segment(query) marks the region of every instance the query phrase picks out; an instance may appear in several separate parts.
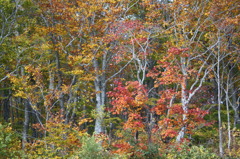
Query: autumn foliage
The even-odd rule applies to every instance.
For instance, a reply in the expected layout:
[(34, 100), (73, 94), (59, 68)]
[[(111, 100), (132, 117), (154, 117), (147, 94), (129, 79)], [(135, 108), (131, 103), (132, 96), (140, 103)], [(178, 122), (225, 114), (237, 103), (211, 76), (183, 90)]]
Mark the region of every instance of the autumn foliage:
[(238, 0), (122, 0), (0, 0), (0, 131), (0, 158), (140, 158), (191, 158), (200, 157), (204, 158), (231, 157), (239, 158), (240, 147), (239, 132), (240, 125), (239, 86), (239, 28), (239, 4)]

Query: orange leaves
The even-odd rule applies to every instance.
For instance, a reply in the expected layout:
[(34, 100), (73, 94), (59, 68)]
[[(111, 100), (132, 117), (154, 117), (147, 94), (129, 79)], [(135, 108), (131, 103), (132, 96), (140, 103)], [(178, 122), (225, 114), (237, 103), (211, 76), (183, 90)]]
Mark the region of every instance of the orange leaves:
[(124, 123), (124, 129), (129, 129), (133, 131), (134, 132), (143, 130), (144, 126), (143, 122), (142, 121), (143, 117), (139, 116), (141, 115), (139, 114), (134, 113), (136, 114), (132, 113), (131, 113), (128, 115), (128, 119), (126, 123)]
[(181, 75), (178, 67), (177, 66), (174, 66), (166, 68), (164, 72), (161, 73), (161, 78), (160, 76), (157, 80), (160, 82), (158, 83), (156, 83), (156, 84), (155, 88), (156, 87), (163, 84), (166, 85), (176, 83), (176, 84), (181, 83), (181, 79), (182, 75)]
[(155, 66), (153, 70), (149, 71), (150, 72), (146, 75), (155, 79), (156, 79), (155, 83), (155, 87), (159, 87), (161, 85), (180, 84), (182, 83), (183, 79), (183, 75), (181, 71), (181, 65), (185, 65), (178, 59), (181, 58), (187, 57), (189, 56), (187, 52), (188, 50), (188, 48), (178, 49), (180, 48), (173, 47), (169, 49), (167, 54), (160, 60), (158, 61), (158, 65)]
[(158, 105), (154, 107), (150, 110), (156, 113), (157, 115), (161, 115), (166, 114), (167, 106), (168, 105), (162, 104), (156, 104)]

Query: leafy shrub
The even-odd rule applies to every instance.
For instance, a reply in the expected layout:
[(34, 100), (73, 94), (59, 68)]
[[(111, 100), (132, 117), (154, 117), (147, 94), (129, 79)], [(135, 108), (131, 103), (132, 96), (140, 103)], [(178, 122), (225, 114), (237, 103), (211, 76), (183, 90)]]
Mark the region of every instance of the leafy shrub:
[(80, 158), (91, 159), (103, 159), (104, 157), (103, 150), (101, 144), (97, 142), (96, 141), (94, 136), (88, 137), (86, 136), (82, 138), (82, 145), (81, 149), (78, 154), (78, 155)]
[(158, 144), (154, 144), (152, 143), (148, 145), (146, 150), (142, 150), (143, 156), (144, 158), (149, 159), (160, 159), (161, 157), (159, 154), (159, 145)]
[(215, 159), (219, 157), (216, 154), (212, 153), (207, 149), (202, 146), (192, 146), (190, 147), (185, 144), (184, 144), (177, 148), (176, 147), (170, 150), (168, 154), (167, 153), (166, 158), (171, 159)]
[(18, 134), (13, 131), (10, 125), (3, 125), (1, 122), (0, 124), (0, 158), (20, 158), (20, 157), (22, 153), (21, 146), (21, 142)]
[(44, 137), (27, 144), (25, 151), (27, 158), (34, 158), (32, 159), (39, 158), (68, 158), (72, 155), (74, 154), (75, 150), (79, 150), (78, 149), (81, 145), (80, 139), (82, 135), (84, 135), (85, 134), (76, 127), (73, 127), (69, 124), (65, 124), (61, 117), (57, 116), (57, 117), (53, 118), (46, 123), (44, 129), (40, 127), (36, 126), (37, 129), (45, 134)]
[(83, 159), (81, 158), (88, 159), (126, 159), (128, 158), (127, 155), (121, 154), (122, 155), (112, 153), (104, 148), (102, 141), (97, 141), (97, 137), (93, 136), (95, 135), (89, 137), (89, 136), (86, 135), (82, 137), (81, 140), (82, 145), (80, 149), (75, 151), (75, 155), (74, 155), (70, 158), (75, 159)]

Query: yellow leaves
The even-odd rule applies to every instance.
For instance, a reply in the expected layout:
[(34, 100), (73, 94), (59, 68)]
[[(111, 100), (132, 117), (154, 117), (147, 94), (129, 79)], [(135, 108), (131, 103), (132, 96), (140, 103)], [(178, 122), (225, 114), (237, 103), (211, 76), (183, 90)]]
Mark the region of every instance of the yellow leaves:
[(70, 90), (70, 86), (68, 86), (64, 84), (61, 86), (62, 93), (67, 94), (68, 94)]
[(42, 127), (38, 124), (35, 128), (39, 131), (46, 131), (48, 135), (40, 140), (39, 140), (28, 143), (28, 145), (26, 149), (30, 158), (38, 158), (41, 153), (41, 158), (56, 158), (60, 156), (62, 157), (60, 158), (68, 158), (73, 155), (73, 154), (75, 150), (80, 148), (82, 144), (80, 139), (84, 136), (86, 136), (86, 134), (82, 131), (81, 131), (77, 128), (72, 128), (71, 123), (67, 124), (66, 125), (65, 120), (62, 119), (61, 115), (55, 115), (57, 116), (52, 116), (52, 118), (44, 124), (44, 127)]
[(169, 24), (167, 21), (163, 21), (163, 27), (167, 27)]
[[(83, 77), (79, 77), (79, 80), (86, 81), (94, 81), (94, 79), (95, 79), (93, 75), (89, 74), (84, 75)], [(91, 85), (91, 84), (90, 83), (90, 85)]]
[(113, 3), (113, 4), (120, 1), (121, 0), (103, 0), (102, 3)]
[(39, 47), (43, 50), (48, 50), (52, 47), (48, 44), (44, 43)]
[(32, 72), (34, 69), (32, 65), (27, 65), (23, 68), (28, 72)]
[(80, 59), (78, 59), (80, 63), (88, 64), (91, 63), (93, 56), (91, 54), (87, 54), (89, 55), (85, 55), (78, 58)]
[(20, 97), (22, 98), (31, 100), (31, 103), (34, 104), (39, 100), (39, 94), (42, 92), (33, 92), (38, 89), (42, 89), (44, 84), (43, 79), (40, 68), (36, 68), (30, 65), (28, 65), (24, 67), (24, 73), (25, 75), (20, 76), (12, 75), (8, 75), (11, 83), (12, 83), (12, 88), (14, 92), (14, 96), (16, 97)]
[(49, 32), (49, 28), (44, 26), (40, 26), (42, 27), (39, 26), (37, 27), (35, 27), (35, 31), (38, 35), (42, 36), (46, 36)]
[(205, 12), (204, 14), (205, 16), (209, 16), (211, 14), (209, 12)]
[(89, 118), (85, 118), (83, 119), (79, 119), (81, 120), (77, 123), (80, 125), (81, 125), (88, 122), (93, 122), (93, 119)]
[(85, 72), (82, 70), (72, 70), (71, 73), (73, 75), (81, 75)]
[(26, 82), (24, 82), (26, 81), (20, 78), (15, 77), (17, 76), (10, 76), (9, 78), (11, 82), (13, 85), (13, 90), (17, 91), (16, 92), (14, 95), (14, 96), (19, 97), (25, 98), (26, 100), (27, 96), (25, 92), (24, 89), (24, 88), (28, 87), (27, 86)]
[(18, 90), (17, 93), (14, 94), (15, 97), (18, 97), (25, 98), (26, 100), (27, 96), (22, 90)]

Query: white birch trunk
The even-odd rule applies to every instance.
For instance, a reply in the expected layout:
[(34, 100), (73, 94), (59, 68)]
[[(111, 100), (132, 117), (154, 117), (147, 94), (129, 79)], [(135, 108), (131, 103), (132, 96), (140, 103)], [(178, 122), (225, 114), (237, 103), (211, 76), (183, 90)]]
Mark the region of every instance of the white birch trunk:
[[(187, 114), (188, 112), (188, 100), (189, 102), (186, 91), (187, 87), (186, 89), (187, 83), (187, 69), (185, 65), (186, 60), (185, 58), (181, 58), (181, 70), (183, 74), (183, 77), (181, 85), (181, 99), (183, 112), (184, 112), (183, 116), (182, 120), (183, 118), (183, 125), (187, 119), (186, 113)], [(184, 124), (180, 131), (176, 139), (177, 142), (180, 142), (184, 137), (186, 129), (185, 125)]]

